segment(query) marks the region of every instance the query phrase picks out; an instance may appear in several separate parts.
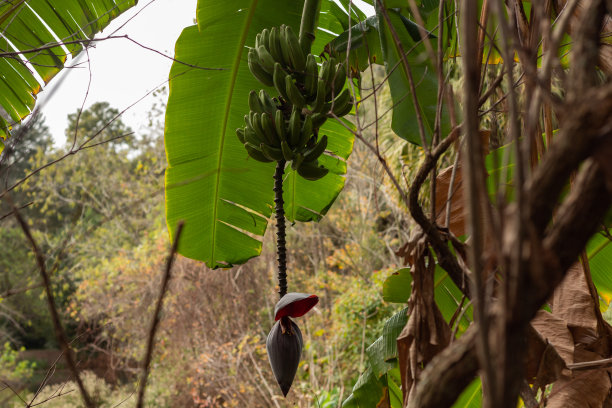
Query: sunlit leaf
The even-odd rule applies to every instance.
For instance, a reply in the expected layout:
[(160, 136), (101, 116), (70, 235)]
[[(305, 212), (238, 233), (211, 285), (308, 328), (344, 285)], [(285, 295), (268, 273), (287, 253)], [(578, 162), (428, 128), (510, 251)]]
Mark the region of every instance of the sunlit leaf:
[(457, 400), (453, 405), (453, 408), (478, 408), (482, 406), (482, 388), (481, 383), (479, 378), (474, 379), (470, 385), (466, 387)]
[[(9, 116), (13, 123), (18, 123), (33, 111), (36, 101), (36, 96), (43, 87), (35, 75), (39, 75), (45, 85), (63, 69), (67, 58), (65, 48), (73, 57), (83, 50), (83, 43), (88, 41), (97, 33), (101, 31), (116, 17), (137, 3), (137, 0), (81, 0), (77, 2), (70, 0), (57, 0), (52, 2), (45, 0), (29, 0), (31, 1), (3, 2), (0, 6), (0, 29), (3, 35), (0, 39), (0, 48), (3, 52), (15, 54), (0, 59), (0, 105)], [(10, 129), (4, 126), (0, 131), (0, 136), (5, 137)], [(56, 38), (67, 42), (63, 47), (58, 44)]]

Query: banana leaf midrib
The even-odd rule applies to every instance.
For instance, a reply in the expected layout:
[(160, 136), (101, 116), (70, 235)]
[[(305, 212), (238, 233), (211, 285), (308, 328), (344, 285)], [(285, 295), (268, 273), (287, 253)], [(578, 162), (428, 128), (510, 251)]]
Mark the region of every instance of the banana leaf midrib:
[[(240, 38), (240, 43), (233, 63), (229, 88), (224, 112), (221, 141), (220, 144), (220, 152), (218, 156), (215, 192), (215, 200), (213, 212), (215, 222), (213, 222), (212, 241), (216, 243), (217, 235), (217, 231), (218, 213), (219, 203), (222, 199), (219, 195), (219, 190), (221, 182), (221, 173), (224, 147), (227, 135), (227, 125), (229, 120), (231, 104), (238, 71), (241, 61), (242, 51), (245, 45), (249, 30), (257, 5), (258, 0), (253, 0), (249, 9), (249, 13)], [(212, 245), (211, 256), (212, 262), (217, 262), (215, 259), (215, 253), (216, 245)]]

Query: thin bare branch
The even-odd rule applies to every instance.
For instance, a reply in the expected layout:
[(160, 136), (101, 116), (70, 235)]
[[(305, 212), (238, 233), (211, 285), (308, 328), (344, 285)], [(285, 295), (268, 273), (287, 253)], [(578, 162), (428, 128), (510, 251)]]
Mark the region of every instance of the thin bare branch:
[(64, 354), (68, 367), (74, 377), (86, 407), (89, 408), (94, 408), (95, 406), (84, 386), (79, 374), (69, 343), (60, 319), (50, 281), (46, 268), (44, 257), (35, 240), (26, 221), (21, 216), (18, 209), (13, 206), (13, 211), (16, 218), (23, 231), (31, 245), (37, 262), (45, 289), (48, 306), (51, 314), (56, 336)]
[(177, 250), (181, 234), (183, 230), (184, 222), (180, 221), (177, 226), (175, 238), (166, 261), (166, 265), (162, 281), (160, 290), (150, 328), (147, 342), (147, 346), (143, 362), (143, 371), (141, 377), (136, 408), (143, 408), (144, 396), (148, 378), (154, 345), (155, 335), (161, 319), (161, 311), (164, 297), (167, 291), (169, 281), (171, 277), (171, 271)]

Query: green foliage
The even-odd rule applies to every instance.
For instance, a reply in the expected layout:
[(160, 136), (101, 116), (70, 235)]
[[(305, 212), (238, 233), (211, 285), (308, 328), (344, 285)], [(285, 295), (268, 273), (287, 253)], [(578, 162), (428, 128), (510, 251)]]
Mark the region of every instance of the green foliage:
[(589, 262), (590, 273), (601, 299), (600, 306), (602, 311), (607, 310), (612, 303), (612, 283), (609, 274), (609, 269), (612, 262), (612, 241), (610, 235), (610, 229), (607, 230), (608, 236), (601, 233), (594, 235), (587, 245), (586, 251)]
[(14, 350), (11, 346), (9, 342), (5, 342), (3, 347), (0, 351), (0, 381), (13, 382), (17, 382), (22, 383), (31, 378), (37, 363), (26, 360), (19, 359), (19, 353), (25, 350), (24, 346), (18, 350)]
[[(78, 146), (90, 139), (90, 144), (104, 142), (94, 147), (80, 150), (76, 155), (68, 157), (30, 178), (11, 194), (17, 207), (32, 201), (32, 205), (21, 211), (47, 259), (47, 267), (51, 275), (52, 287), (61, 312), (69, 305), (72, 294), (85, 276), (74, 272), (87, 269), (102, 262), (119, 251), (139, 244), (143, 235), (160, 216), (163, 169), (165, 165), (161, 140), (134, 136), (120, 120), (107, 123), (119, 113), (107, 103), (96, 103), (80, 115), (77, 131), (77, 114), (70, 115), (66, 145), (52, 150), (47, 148), (47, 134), (42, 131), (25, 133), (22, 140), (25, 146), (31, 146), (27, 163), (19, 162), (24, 170), (18, 179), (53, 160), (62, 158), (72, 146), (73, 140)], [(12, 218), (7, 218), (0, 232), (5, 251), (0, 263), (0, 294), (8, 319), (3, 319), (0, 329), (28, 347), (54, 347), (56, 343), (37, 266), (27, 240)], [(67, 316), (67, 328), (73, 328), (71, 316)]]

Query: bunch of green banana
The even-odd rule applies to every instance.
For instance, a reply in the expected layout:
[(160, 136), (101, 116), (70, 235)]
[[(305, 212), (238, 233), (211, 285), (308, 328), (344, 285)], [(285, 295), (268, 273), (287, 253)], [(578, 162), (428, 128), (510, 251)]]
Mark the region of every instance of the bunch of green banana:
[(288, 120), (284, 116), (276, 101), (263, 90), (258, 93), (250, 91), (249, 100), (250, 113), (244, 117), (245, 126), (236, 130), (236, 134), (245, 147), (250, 157), (258, 161), (265, 162), (284, 160), (291, 163), (293, 169), (297, 171), (301, 176), (309, 180), (316, 180), (326, 175), (328, 170), (318, 165), (318, 159), (324, 152), (327, 146), (327, 136), (317, 137), (314, 133), (312, 117), (308, 115), (303, 115), (298, 107), (294, 107)]
[(336, 62), (334, 58), (323, 62), (319, 68), (314, 54), (305, 55), (292, 28), (285, 25), (266, 29), (256, 35), (255, 47), (248, 51), (248, 65), (251, 72), (260, 82), (267, 86), (275, 87), (278, 93), (278, 99), (273, 99), (262, 89), (259, 94), (252, 90), (249, 97), (250, 114), (245, 116), (245, 126), (237, 130), (237, 135), (251, 157), (258, 161), (267, 162), (285, 160), (303, 177), (310, 180), (316, 180), (327, 174), (328, 170), (318, 165), (318, 159), (327, 148), (327, 136), (318, 137), (318, 130), (329, 117), (342, 117), (351, 111), (353, 103), (349, 90), (343, 89), (346, 81), (346, 69), (344, 64)]
[(319, 113), (323, 112), (340, 117), (345, 115), (350, 111), (353, 104), (348, 91), (342, 92), (346, 79), (346, 69), (343, 63), (339, 63), (333, 58), (322, 63), (320, 69), (313, 54), (305, 55), (292, 28), (286, 25), (265, 29), (256, 36), (255, 47), (249, 50), (248, 57), (248, 64), (251, 72), (260, 82), (267, 86), (274, 86), (282, 98), (289, 103), (300, 108), (306, 108), (312, 113)]

